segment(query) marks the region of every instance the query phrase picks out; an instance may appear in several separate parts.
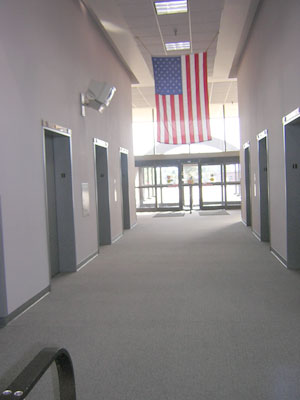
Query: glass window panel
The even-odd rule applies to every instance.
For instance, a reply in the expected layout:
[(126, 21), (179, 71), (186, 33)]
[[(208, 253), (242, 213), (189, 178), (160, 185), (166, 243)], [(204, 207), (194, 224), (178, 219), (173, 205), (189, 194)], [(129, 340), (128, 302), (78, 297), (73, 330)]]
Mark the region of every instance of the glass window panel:
[(226, 151), (235, 151), (240, 149), (240, 134), (239, 119), (240, 118), (237, 117), (233, 118), (226, 118), (225, 121), (225, 126), (226, 146)]
[(199, 208), (200, 206), (200, 195), (199, 186), (193, 186), (192, 188), (193, 202), (193, 206), (194, 208), (197, 207)]
[(225, 114), (226, 118), (230, 118), (237, 117), (239, 116), (238, 103), (226, 103), (225, 106)]
[(221, 166), (222, 165), (202, 165), (201, 167), (202, 183), (217, 183), (222, 181)]
[(211, 130), (212, 140), (206, 141), (200, 143), (192, 144), (190, 146), (190, 153), (201, 153), (218, 152), (225, 151), (224, 136), (224, 120), (221, 118), (210, 119), (210, 126)]
[(154, 130), (153, 132), (154, 127), (152, 122), (135, 122), (132, 124), (133, 136), (134, 156), (145, 155), (149, 155), (154, 153)]
[(170, 166), (172, 167), (160, 167), (161, 169), (161, 184), (166, 185), (173, 185), (178, 184), (178, 167), (174, 166), (175, 167)]
[(162, 168), (158, 167), (156, 169), (156, 175), (157, 185), (160, 185), (161, 183), (161, 169)]
[(189, 152), (189, 146), (188, 144), (180, 145), (165, 144), (159, 143), (157, 142), (155, 145), (155, 154), (188, 154)]
[(161, 187), (163, 188), (158, 188), (158, 207), (178, 207), (179, 205), (179, 188), (177, 187)]
[(210, 124), (212, 136), (212, 140), (201, 143), (187, 145), (173, 145), (156, 143), (156, 134), (157, 129), (155, 121), (153, 122), (152, 110), (145, 112), (145, 109), (133, 109), (133, 135), (134, 155), (167, 154), (178, 154), (199, 153), (216, 152), (225, 151), (224, 136), (226, 137), (226, 151), (235, 150), (240, 149), (239, 121), (238, 114), (238, 106), (236, 102), (232, 104), (226, 104), (225, 109), (225, 122), (223, 116), (223, 105), (215, 104), (210, 104)]
[(141, 207), (140, 196), (140, 189), (136, 188), (135, 191), (136, 207), (136, 208), (140, 208)]
[(188, 184), (199, 183), (199, 177), (198, 168), (198, 164), (184, 164), (183, 167), (183, 182), (184, 184)]
[[(193, 208), (199, 208), (200, 203), (199, 186), (192, 186), (192, 204)], [(190, 208), (190, 187), (188, 186), (184, 186), (184, 207)]]
[(212, 186), (203, 186), (202, 189), (202, 198), (204, 203), (221, 204), (222, 204), (222, 186), (220, 185), (214, 185)]
[(240, 202), (241, 200), (241, 198), (240, 185), (226, 185), (226, 190), (227, 202)]
[(154, 173), (154, 167), (139, 167), (138, 170), (136, 177), (136, 186), (144, 186), (153, 185), (155, 184)]
[(139, 186), (140, 185), (139, 182), (139, 174), (140, 168), (136, 167), (135, 170), (135, 187)]
[(232, 164), (226, 165), (226, 181), (229, 182), (239, 182), (241, 178), (240, 165), (240, 164), (236, 163), (238, 164)]
[(136, 206), (139, 208), (151, 208), (155, 207), (155, 189), (150, 187), (148, 188), (136, 188)]
[(159, 208), (162, 202), (162, 189), (161, 187), (157, 187), (157, 205)]

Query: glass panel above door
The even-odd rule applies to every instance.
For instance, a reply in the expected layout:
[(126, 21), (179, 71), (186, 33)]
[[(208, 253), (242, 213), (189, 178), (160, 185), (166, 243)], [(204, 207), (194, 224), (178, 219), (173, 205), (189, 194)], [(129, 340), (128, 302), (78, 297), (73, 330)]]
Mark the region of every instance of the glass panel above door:
[(222, 186), (220, 185), (213, 185), (209, 186), (202, 186), (202, 197), (203, 205), (206, 206), (223, 206), (224, 204), (223, 199)]
[(183, 164), (183, 168), (182, 173), (183, 184), (195, 184), (199, 183), (199, 171), (198, 164)]
[(239, 182), (241, 178), (240, 165), (241, 164), (227, 164), (226, 166), (225, 164), (226, 176), (226, 182)]
[(220, 163), (219, 165), (202, 165), (201, 168), (201, 174), (202, 184), (206, 184), (221, 183), (222, 181), (222, 171)]
[(179, 188), (180, 187), (177, 186), (173, 187), (161, 187), (157, 188), (157, 207), (160, 208), (178, 208), (179, 206)]
[(157, 176), (157, 184), (166, 185), (178, 185), (178, 167), (176, 166), (169, 166), (167, 167), (158, 167), (156, 168)]

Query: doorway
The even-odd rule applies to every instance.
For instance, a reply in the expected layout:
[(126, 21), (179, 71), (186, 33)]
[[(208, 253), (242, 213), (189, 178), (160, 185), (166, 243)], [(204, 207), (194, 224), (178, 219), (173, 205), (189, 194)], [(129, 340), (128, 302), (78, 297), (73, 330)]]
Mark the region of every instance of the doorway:
[(97, 219), (98, 233), (98, 246), (107, 245), (111, 244), (111, 230), (110, 213), (109, 190), (108, 167), (108, 143), (98, 139), (94, 139), (94, 148), (95, 166), (96, 188)]
[(172, 210), (179, 209), (180, 205), (179, 175), (179, 169), (178, 165), (171, 165), (167, 166), (160, 166), (156, 167), (157, 196), (157, 208), (164, 210)]
[(285, 155), (286, 200), (287, 239), (287, 267), (291, 269), (300, 269), (300, 248), (299, 244), (300, 230), (299, 216), (300, 212), (300, 155), (299, 151), (300, 145), (300, 111), (298, 108), (295, 112), (284, 118), (284, 133)]
[(250, 171), (250, 147), (249, 143), (247, 143), (243, 146), (244, 148), (244, 153), (245, 183), (245, 196), (246, 216), (246, 223), (247, 227), (252, 225), (251, 204), (251, 192)]
[(73, 207), (72, 178), (71, 151), (71, 138), (69, 134), (64, 134), (48, 129), (44, 129), (44, 147), (45, 165), (46, 187), (47, 211), (48, 245), (50, 269), (51, 278), (61, 272), (71, 272), (76, 271), (75, 237)]
[(120, 149), (121, 159), (121, 174), (122, 196), (122, 201), (123, 205), (122, 209), (123, 213), (123, 229), (130, 229), (130, 214), (129, 195), (129, 191), (128, 170), (128, 151), (125, 149)]
[(224, 182), (223, 164), (217, 164), (211, 165), (201, 165), (201, 209), (216, 208), (225, 208)]
[(260, 237), (261, 241), (270, 242), (269, 217), (269, 205), (268, 182), (268, 164), (267, 141), (267, 130), (257, 135), (258, 147), (258, 152), (259, 174), (259, 179), (260, 201)]
[(192, 211), (194, 209), (200, 210), (200, 198), (199, 175), (199, 163), (187, 163), (182, 165), (182, 180), (183, 202), (182, 207), (184, 210), (188, 210)]

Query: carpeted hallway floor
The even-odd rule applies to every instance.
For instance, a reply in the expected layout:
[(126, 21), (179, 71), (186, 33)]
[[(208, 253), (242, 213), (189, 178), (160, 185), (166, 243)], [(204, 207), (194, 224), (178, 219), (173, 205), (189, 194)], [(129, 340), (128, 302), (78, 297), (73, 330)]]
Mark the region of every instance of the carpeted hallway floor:
[[(83, 400), (95, 399), (112, 400), (290, 400), (300, 400), (300, 272), (286, 270), (269, 252), (268, 245), (259, 242), (240, 221), (240, 212), (231, 210), (230, 215), (202, 216), (195, 212), (180, 218), (154, 218), (151, 214), (138, 216), (138, 225), (115, 244), (101, 248), (100, 255), (78, 273), (57, 277), (53, 282), (51, 294), (6, 327), (0, 330), (0, 344), (1, 358), (0, 367), (1, 389), (44, 346), (63, 346), (69, 350), (73, 359), (77, 383), (77, 398)], [(54, 378), (52, 372), (45, 376), (30, 398), (53, 398), (50, 387)]]

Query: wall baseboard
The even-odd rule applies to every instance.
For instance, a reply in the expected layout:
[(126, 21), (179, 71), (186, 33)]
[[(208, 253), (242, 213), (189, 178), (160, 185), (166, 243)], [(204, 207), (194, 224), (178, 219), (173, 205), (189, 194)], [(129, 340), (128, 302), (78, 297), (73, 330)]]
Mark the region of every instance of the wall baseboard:
[(287, 268), (287, 260), (286, 260), (277, 253), (276, 250), (274, 250), (271, 246), (270, 250), (271, 254), (286, 268)]
[(136, 227), (137, 226), (137, 222), (133, 223), (130, 227), (130, 229), (132, 229)]
[(117, 241), (123, 237), (123, 233), (120, 234), (116, 236), (112, 239), (112, 244), (116, 243)]
[(90, 262), (94, 259), (99, 255), (99, 252), (97, 251), (95, 252), (82, 261), (77, 265), (77, 269), (76, 272), (77, 272), (87, 265)]
[(252, 230), (252, 233), (257, 240), (261, 242), (261, 237), (260, 236), (256, 231)]
[(0, 328), (4, 327), (10, 322), (14, 319), (18, 317), (23, 313), (40, 301), (41, 299), (50, 293), (50, 286), (48, 286), (40, 292), (22, 305), (15, 310), (11, 313), (4, 317), (0, 317)]

